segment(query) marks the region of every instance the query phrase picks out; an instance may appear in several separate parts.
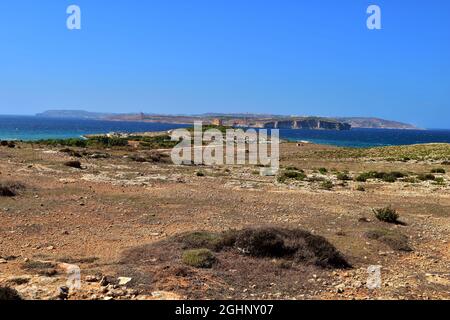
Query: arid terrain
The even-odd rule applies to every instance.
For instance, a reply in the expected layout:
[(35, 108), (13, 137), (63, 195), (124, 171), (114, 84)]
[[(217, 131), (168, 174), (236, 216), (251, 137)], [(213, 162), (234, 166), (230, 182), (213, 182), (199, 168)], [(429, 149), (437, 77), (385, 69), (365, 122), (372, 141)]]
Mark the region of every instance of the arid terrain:
[[(278, 176), (261, 176), (258, 166), (174, 166), (163, 150), (141, 150), (137, 147), (83, 148), (18, 143), (0, 147), (0, 287), (14, 289), (24, 299), (278, 299), (450, 299), (450, 146), (445, 144), (369, 149), (347, 149), (309, 144), (283, 143), (281, 147), (281, 169)], [(367, 289), (368, 269), (372, 264), (381, 266), (381, 288)], [(67, 289), (68, 271), (74, 265), (81, 269), (81, 288)], [(384, 208), (399, 215), (398, 220), (387, 222), (377, 219), (375, 211)], [(204, 266), (192, 261), (190, 254), (198, 254), (207, 256)], [(239, 242), (254, 249), (243, 250)]]

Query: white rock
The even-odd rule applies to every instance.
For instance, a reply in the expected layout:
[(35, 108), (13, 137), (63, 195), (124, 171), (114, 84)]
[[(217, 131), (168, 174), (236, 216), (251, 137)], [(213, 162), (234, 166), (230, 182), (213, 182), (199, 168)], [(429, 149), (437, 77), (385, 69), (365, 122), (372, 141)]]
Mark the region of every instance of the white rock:
[(125, 277), (119, 277), (117, 278), (119, 282), (117, 283), (122, 286), (128, 284), (132, 279), (133, 278)]

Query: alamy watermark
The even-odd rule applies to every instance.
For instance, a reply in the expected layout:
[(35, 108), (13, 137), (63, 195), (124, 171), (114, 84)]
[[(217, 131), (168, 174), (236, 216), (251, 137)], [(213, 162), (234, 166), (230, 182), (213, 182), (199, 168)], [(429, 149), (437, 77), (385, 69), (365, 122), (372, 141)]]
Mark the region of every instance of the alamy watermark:
[(274, 174), (279, 170), (279, 130), (275, 129), (270, 130), (270, 135), (267, 129), (248, 129), (245, 131), (242, 129), (227, 129), (223, 131), (214, 128), (206, 130), (203, 130), (202, 122), (195, 122), (193, 131), (186, 129), (179, 129), (173, 130), (171, 135), (172, 141), (180, 141), (172, 150), (171, 157), (174, 164), (216, 165), (243, 165), (247, 164), (264, 166), (262, 172), (270, 169)]
[(380, 30), (382, 29), (381, 22), (381, 8), (377, 5), (370, 5), (367, 9), (367, 14), (371, 14), (370, 15), (367, 20), (366, 24), (368, 29), (371, 30)]
[(66, 13), (69, 15), (66, 21), (66, 25), (69, 30), (81, 30), (81, 10), (79, 6), (77, 5), (71, 5), (67, 8)]
[[(80, 6), (73, 4), (68, 6), (66, 12), (69, 15), (66, 21), (66, 25), (69, 30), (81, 30), (81, 10)], [(367, 19), (366, 24), (369, 30), (382, 30), (381, 23), (381, 9), (379, 5), (372, 4), (367, 8), (366, 13), (370, 15)]]

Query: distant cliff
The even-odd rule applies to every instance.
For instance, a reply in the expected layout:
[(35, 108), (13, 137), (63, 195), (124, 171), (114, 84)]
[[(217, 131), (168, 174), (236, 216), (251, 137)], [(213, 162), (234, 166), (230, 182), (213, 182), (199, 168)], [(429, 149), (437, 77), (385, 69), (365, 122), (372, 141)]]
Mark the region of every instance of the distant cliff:
[(105, 118), (109, 116), (111, 116), (111, 114), (101, 113), (90, 112), (82, 110), (49, 110), (41, 113), (36, 114), (36, 116), (40, 117), (55, 118), (65, 118), (88, 119), (100, 119)]
[(339, 120), (337, 121), (342, 121), (350, 124), (354, 128), (366, 128), (387, 129), (419, 129), (415, 126), (410, 124), (394, 121), (376, 118), (354, 117), (340, 117), (335, 119)]
[(280, 120), (267, 122), (260, 125), (265, 128), (288, 129), (299, 129), (322, 130), (351, 130), (351, 125), (347, 123), (336, 121), (332, 119), (312, 118), (303, 118), (299, 119)]

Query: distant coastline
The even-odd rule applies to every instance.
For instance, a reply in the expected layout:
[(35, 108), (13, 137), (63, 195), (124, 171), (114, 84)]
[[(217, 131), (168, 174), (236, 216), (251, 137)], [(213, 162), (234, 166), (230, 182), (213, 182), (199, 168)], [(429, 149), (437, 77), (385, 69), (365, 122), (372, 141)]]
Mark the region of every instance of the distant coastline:
[(208, 113), (197, 115), (166, 115), (135, 113), (116, 114), (110, 113), (98, 113), (81, 110), (49, 110), (35, 115), (38, 117), (88, 119), (115, 121), (128, 121), (162, 123), (191, 124), (197, 121), (201, 121), (206, 124), (211, 124), (224, 125), (238, 127), (273, 128), (284, 129), (288, 128), (293, 129), (326, 130), (349, 130), (353, 128), (392, 129), (405, 129), (420, 130), (416, 126), (409, 124), (396, 121), (369, 117), (328, 117), (306, 116), (289, 116), (265, 114), (233, 114)]
[[(16, 140), (33, 141), (43, 139), (58, 139), (79, 138), (85, 135), (116, 133), (133, 133), (167, 131), (178, 128), (185, 128), (191, 126), (190, 124), (160, 123), (156, 122), (134, 121), (84, 119), (72, 118), (59, 118), (27, 116), (0, 116), (0, 140)], [(420, 130), (388, 129), (372, 129), (354, 128), (350, 130), (311, 130), (307, 129), (301, 130), (286, 128), (280, 128), (280, 139), (291, 141), (307, 141), (316, 144), (330, 145), (344, 147), (369, 147), (437, 143), (450, 143), (450, 130), (435, 130), (431, 129), (426, 131)]]

